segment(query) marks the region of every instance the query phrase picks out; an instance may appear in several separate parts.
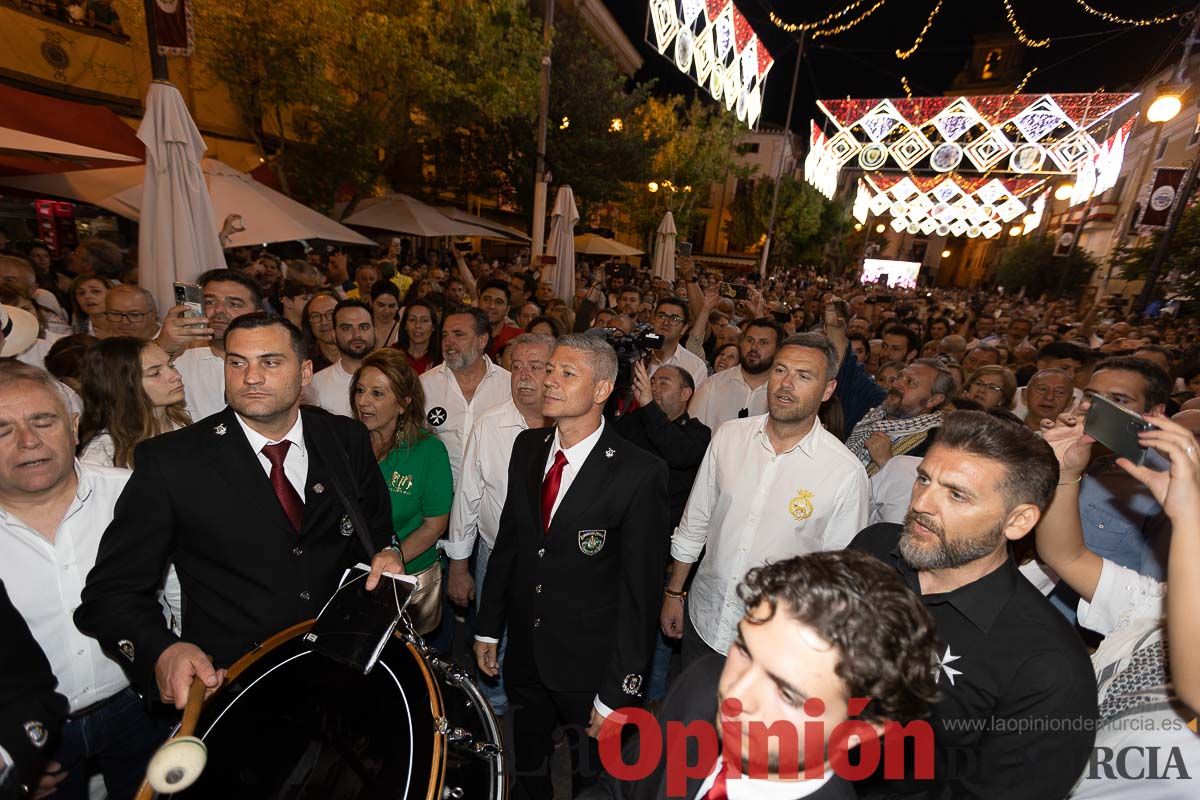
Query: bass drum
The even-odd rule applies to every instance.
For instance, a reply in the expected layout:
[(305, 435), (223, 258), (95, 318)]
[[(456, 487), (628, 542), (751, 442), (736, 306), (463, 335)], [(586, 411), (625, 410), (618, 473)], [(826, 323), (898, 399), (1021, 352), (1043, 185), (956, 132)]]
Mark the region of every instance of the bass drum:
[(494, 715), (464, 670), (435, 657), (413, 633), (394, 635), (368, 676), (313, 651), (302, 638), (312, 625), (311, 621), (284, 631), (232, 666), (225, 687), (206, 702), (194, 735), (203, 740), (208, 752), (207, 765), (195, 785), (173, 797), (227, 800), (258, 798), (265, 800), (449, 800), (455, 798), (501, 800), (508, 795), (500, 735)]

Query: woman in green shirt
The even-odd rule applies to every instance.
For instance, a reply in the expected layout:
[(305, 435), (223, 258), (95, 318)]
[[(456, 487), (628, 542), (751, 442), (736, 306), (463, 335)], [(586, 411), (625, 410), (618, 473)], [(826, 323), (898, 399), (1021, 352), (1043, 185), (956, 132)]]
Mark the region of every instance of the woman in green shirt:
[(442, 567), (435, 544), (447, 527), (452, 498), (452, 477), (447, 451), (442, 443), (427, 426), (424, 413), (425, 399), (420, 382), (401, 351), (383, 348), (368, 355), (350, 382), (350, 399), (354, 416), (365, 425), (390, 494), (394, 535), (402, 553), (407, 573), (417, 578), (418, 585), (407, 609), (416, 632), (423, 635), (439, 627), (442, 602)]

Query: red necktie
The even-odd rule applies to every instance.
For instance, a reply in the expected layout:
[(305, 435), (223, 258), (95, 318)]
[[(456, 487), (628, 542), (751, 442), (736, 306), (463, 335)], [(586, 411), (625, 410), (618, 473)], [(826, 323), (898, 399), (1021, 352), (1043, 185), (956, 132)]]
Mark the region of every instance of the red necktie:
[(286, 440), (278, 443), (265, 445), (261, 451), (271, 463), (271, 469), (269, 478), (279, 501), (284, 511), (297, 533), (301, 530), (302, 526), (304, 504), (296, 490), (287, 477), (284, 467), (284, 461), (287, 453), (292, 443)]
[(556, 454), (555, 461), (545, 477), (542, 486), (542, 516), (544, 533), (548, 533), (552, 513), (559, 491), (563, 469), (568, 463), (564, 453), (560, 448)]
[(719, 762), (718, 771), (713, 784), (701, 800), (727, 800), (726, 777), (726, 771), (723, 762)]

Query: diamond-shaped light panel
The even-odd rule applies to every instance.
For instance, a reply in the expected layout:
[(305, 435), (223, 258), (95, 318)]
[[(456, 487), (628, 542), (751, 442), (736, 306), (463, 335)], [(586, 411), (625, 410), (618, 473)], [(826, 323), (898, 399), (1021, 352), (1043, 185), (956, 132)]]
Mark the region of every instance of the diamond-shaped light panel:
[(933, 146), (929, 141), (920, 131), (914, 129), (908, 131), (905, 135), (892, 144), (889, 149), (893, 158), (901, 168), (907, 170), (929, 154), (933, 150)]

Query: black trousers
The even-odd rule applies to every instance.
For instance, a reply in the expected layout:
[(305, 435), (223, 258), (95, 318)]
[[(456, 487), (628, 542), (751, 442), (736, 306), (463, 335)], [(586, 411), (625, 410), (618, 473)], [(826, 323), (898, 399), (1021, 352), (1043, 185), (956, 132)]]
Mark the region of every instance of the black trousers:
[(562, 730), (571, 749), (572, 796), (596, 782), (602, 771), (596, 741), (587, 735), (595, 692), (555, 692), (540, 684), (512, 684), (505, 678), (509, 702), (509, 715), (513, 720), (515, 775), (512, 800), (552, 800), (554, 794), (550, 768), (557, 731)]

